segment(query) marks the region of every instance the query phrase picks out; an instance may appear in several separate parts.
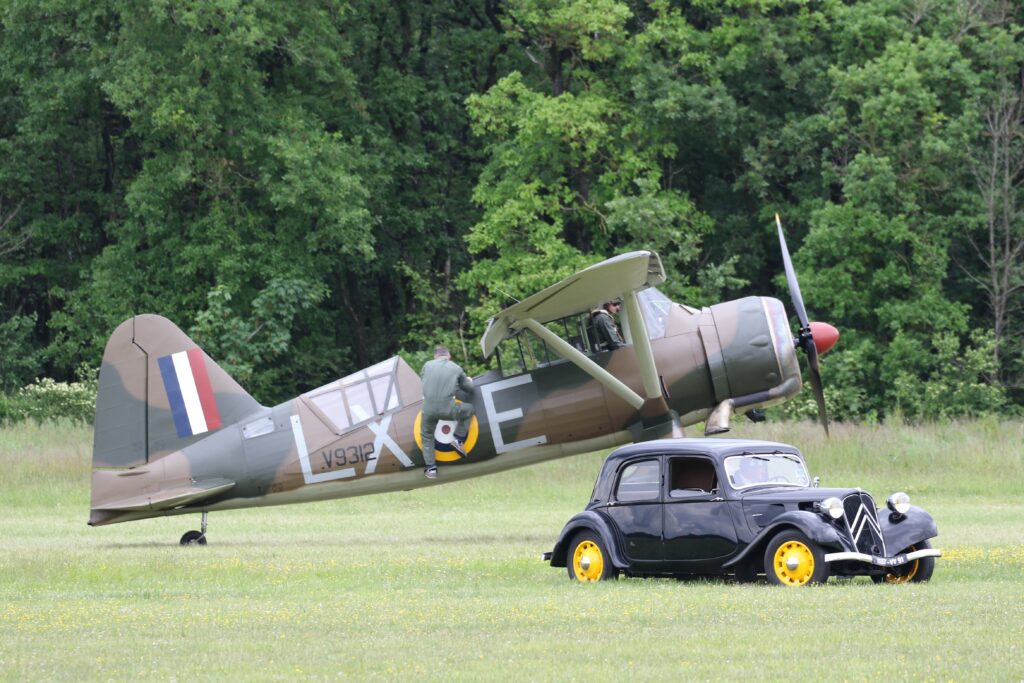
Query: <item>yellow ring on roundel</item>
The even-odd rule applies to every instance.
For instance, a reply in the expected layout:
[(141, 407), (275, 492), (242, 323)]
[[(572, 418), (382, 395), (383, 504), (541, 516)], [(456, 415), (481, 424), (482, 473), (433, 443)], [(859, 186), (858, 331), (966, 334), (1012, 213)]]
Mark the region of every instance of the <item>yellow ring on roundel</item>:
[[(473, 449), (477, 441), (479, 434), (479, 426), (476, 414), (472, 418), (468, 434), (464, 443), (464, 447), (467, 453)], [(437, 441), (435, 438), (435, 457), (437, 461), (446, 462), (452, 462), (457, 461), (463, 457), (456, 450), (447, 451), (442, 451), (437, 449)], [(422, 418), (422, 410), (417, 413), (413, 426), (415, 442), (422, 452), (423, 447), (421, 434)], [(457, 404), (461, 402), (456, 399)]]

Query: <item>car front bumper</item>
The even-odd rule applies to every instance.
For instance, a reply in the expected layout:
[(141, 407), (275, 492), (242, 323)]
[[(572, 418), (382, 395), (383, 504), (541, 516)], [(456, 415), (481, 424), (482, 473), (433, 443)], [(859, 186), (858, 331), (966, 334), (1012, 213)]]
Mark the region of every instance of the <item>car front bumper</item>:
[(882, 567), (892, 567), (902, 565), (924, 557), (941, 557), (941, 549), (924, 549), (891, 557), (876, 556), (857, 552), (838, 552), (825, 554), (824, 558), (825, 562), (831, 562), (851, 560), (864, 562)]

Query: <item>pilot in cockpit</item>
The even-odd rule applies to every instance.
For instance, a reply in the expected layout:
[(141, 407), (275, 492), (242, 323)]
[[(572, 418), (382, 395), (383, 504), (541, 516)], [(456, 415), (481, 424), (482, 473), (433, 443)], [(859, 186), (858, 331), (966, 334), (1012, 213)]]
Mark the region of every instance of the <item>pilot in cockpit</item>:
[(617, 299), (605, 303), (591, 312), (591, 324), (594, 335), (594, 342), (599, 350), (613, 350), (626, 345), (614, 319), (614, 315), (620, 311), (622, 304), (621, 300)]

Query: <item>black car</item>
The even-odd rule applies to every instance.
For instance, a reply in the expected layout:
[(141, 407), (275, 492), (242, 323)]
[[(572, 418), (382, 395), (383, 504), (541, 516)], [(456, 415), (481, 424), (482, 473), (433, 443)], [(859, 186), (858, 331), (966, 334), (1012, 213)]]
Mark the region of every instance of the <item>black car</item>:
[(872, 496), (857, 488), (817, 488), (817, 479), (812, 481), (798, 448), (780, 443), (747, 440), (686, 438), (645, 442), (620, 448), (607, 457), (586, 509), (569, 520), (551, 552), (543, 556), (555, 567), (567, 567), (570, 578), (588, 582), (614, 578), (621, 572), (630, 576), (732, 575), (741, 581), (752, 581), (763, 572), (771, 583), (794, 586), (825, 582), (829, 576), (871, 576), (873, 580), (901, 583), (927, 581), (933, 573), (935, 558), (942, 554), (928, 542), (938, 533), (932, 516), (911, 504), (902, 491), (889, 496), (886, 509), (877, 509)]

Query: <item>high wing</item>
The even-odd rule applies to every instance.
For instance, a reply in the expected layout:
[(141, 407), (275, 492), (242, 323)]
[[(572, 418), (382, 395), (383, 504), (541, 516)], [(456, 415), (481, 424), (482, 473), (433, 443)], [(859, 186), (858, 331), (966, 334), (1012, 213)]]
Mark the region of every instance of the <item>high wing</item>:
[(666, 278), (659, 256), (653, 251), (635, 251), (614, 257), (591, 266), (503, 310), (491, 319), (481, 341), (484, 357), (489, 357), (500, 342), (517, 333), (516, 323), (530, 318), (541, 324), (591, 310), (602, 303), (664, 282)]
[(522, 329), (529, 329), (548, 344), (555, 352), (578, 366), (638, 410), (646, 401), (640, 396), (581, 352), (544, 327), (544, 323), (589, 311), (603, 302), (622, 297), (643, 379), (646, 400), (661, 397), (660, 384), (644, 322), (636, 296), (637, 292), (664, 282), (666, 278), (659, 256), (654, 251), (635, 251), (611, 258), (589, 267), (503, 310), (491, 319), (481, 341), (484, 357), (489, 357), (501, 341), (516, 334)]

